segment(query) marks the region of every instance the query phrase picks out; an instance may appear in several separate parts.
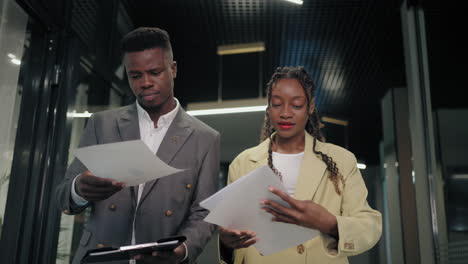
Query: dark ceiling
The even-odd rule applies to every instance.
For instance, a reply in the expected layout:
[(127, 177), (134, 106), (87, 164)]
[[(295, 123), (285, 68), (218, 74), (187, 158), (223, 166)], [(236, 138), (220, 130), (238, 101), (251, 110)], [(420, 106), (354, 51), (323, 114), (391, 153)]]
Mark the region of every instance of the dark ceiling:
[[(303, 6), (280, 0), (195, 0), (185, 1), (161, 0), (159, 1), (128, 1), (129, 13), (135, 26), (156, 26), (166, 29), (171, 36), (175, 57), (178, 62), (179, 70), (175, 89), (176, 95), (183, 105), (191, 102), (214, 101), (218, 96), (219, 59), (216, 50), (218, 45), (247, 43), (261, 41), (265, 43), (266, 50), (262, 55), (263, 60), (261, 81), (265, 85), (276, 66), (302, 65), (310, 72), (318, 87), (316, 101), (320, 115), (349, 120), (349, 149), (354, 152), (359, 159), (371, 164), (378, 164), (379, 160), (378, 144), (381, 139), (381, 121), (380, 100), (389, 88), (406, 86), (400, 14), (400, 1), (316, 0), (304, 0)], [(234, 66), (229, 68), (241, 81), (249, 65), (238, 61)], [(245, 90), (239, 89), (238, 93), (247, 94)]]

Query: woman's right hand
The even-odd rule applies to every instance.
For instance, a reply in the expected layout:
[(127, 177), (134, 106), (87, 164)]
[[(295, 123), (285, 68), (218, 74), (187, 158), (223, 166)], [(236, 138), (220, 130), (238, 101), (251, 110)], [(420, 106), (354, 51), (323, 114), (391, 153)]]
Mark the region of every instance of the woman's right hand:
[(219, 227), (219, 236), (221, 241), (226, 247), (234, 249), (246, 248), (254, 244), (259, 240), (256, 236), (255, 232), (248, 230), (243, 231), (239, 230), (223, 228), (224, 227)]

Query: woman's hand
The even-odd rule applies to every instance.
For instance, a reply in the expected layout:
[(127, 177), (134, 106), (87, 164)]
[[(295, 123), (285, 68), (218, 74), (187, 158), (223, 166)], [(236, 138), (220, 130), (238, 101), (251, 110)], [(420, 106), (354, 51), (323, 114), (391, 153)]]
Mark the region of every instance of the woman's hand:
[(316, 229), (331, 236), (338, 237), (338, 231), (337, 220), (335, 216), (329, 212), (323, 207), (311, 201), (302, 201), (294, 199), (286, 193), (270, 186), (269, 190), (276, 195), (289, 204), (291, 208), (286, 207), (276, 202), (269, 200), (260, 201), (262, 205), (266, 205), (262, 209), (274, 216), (272, 220), (277, 222), (281, 222), (293, 224), (309, 228)]
[(258, 241), (258, 238), (256, 238), (256, 234), (252, 231), (247, 230), (245, 231), (223, 228), (224, 227), (219, 227), (219, 236), (221, 241), (226, 247), (234, 249), (245, 248), (246, 248), (254, 244)]

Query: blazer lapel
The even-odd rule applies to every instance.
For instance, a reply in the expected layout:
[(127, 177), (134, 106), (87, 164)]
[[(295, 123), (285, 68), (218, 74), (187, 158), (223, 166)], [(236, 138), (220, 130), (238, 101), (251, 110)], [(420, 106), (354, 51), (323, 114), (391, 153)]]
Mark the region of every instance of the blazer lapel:
[(140, 133), (139, 126), (138, 115), (136, 107), (136, 102), (128, 107), (127, 111), (124, 112), (118, 120), (118, 125), (120, 137), (121, 137), (122, 141), (135, 140), (140, 139)]
[[(120, 117), (117, 121), (118, 123), (119, 134), (122, 141), (136, 140), (140, 139), (140, 134), (138, 116), (136, 105), (136, 103), (130, 105), (127, 109)], [(133, 208), (135, 208), (137, 203), (136, 204), (137, 196), (137, 187), (133, 186), (130, 189), (130, 194)]]
[(176, 154), (184, 144), (189, 137), (193, 131), (190, 118), (185, 112), (181, 107), (169, 128), (165, 136), (162, 141), (157, 153), (157, 155), (160, 159), (168, 164), (170, 164)]
[[(305, 148), (303, 160), (300, 167), (299, 172), (294, 198), (300, 200), (312, 200), (323, 177), (324, 177), (326, 169), (326, 165), (321, 159), (318, 155), (313, 152), (313, 142), (314, 138), (306, 132), (305, 144)], [(322, 143), (317, 140), (317, 145), (316, 149), (318, 150), (322, 147)]]
[[(193, 131), (190, 118), (186, 112), (181, 108), (180, 108), (175, 118), (166, 133), (156, 154), (161, 160), (170, 165), (172, 160), (180, 149), (182, 147)], [(140, 205), (158, 180), (157, 180), (150, 181), (146, 183), (140, 200)]]

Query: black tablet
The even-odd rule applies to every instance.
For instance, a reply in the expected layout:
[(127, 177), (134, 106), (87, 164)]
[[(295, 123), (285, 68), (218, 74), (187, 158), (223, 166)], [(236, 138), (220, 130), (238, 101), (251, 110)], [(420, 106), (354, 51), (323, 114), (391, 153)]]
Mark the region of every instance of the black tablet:
[(86, 254), (81, 261), (81, 263), (94, 263), (110, 261), (123, 260), (129, 260), (134, 256), (140, 254), (150, 254), (155, 251), (172, 251), (186, 240), (186, 236), (175, 236), (162, 239), (155, 242), (140, 244), (126, 246), (122, 246), (118, 248), (110, 247), (89, 250)]

